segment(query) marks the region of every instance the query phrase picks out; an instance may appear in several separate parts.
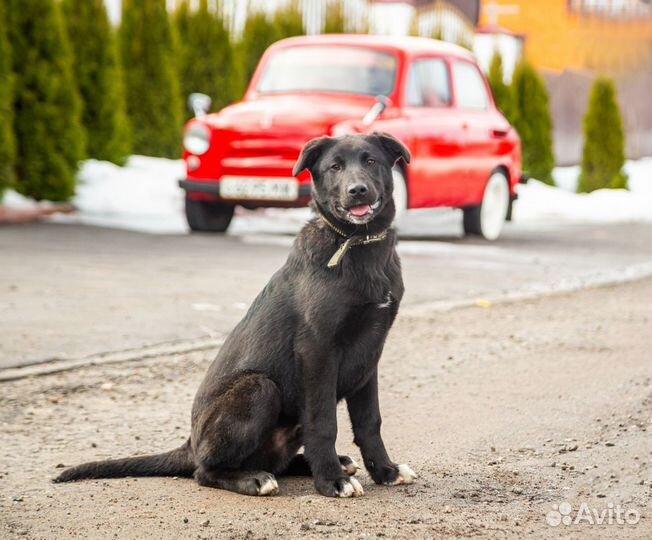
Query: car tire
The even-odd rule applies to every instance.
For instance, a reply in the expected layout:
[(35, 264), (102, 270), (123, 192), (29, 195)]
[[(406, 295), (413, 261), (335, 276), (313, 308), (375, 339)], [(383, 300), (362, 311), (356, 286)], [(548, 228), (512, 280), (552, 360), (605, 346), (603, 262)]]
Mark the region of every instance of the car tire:
[(407, 184), (402, 170), (398, 167), (394, 167), (392, 170), (393, 178), (393, 197), (396, 210), (396, 215), (395, 219), (398, 219), (405, 214), (408, 208), (408, 197)]
[(464, 231), (466, 235), (477, 235), (487, 240), (496, 240), (500, 235), (508, 215), (510, 201), (509, 184), (507, 178), (503, 172), (495, 171), (491, 176), (485, 187), (481, 204), (463, 209), (464, 215), (463, 219)]
[(217, 232), (222, 233), (227, 230), (231, 222), (234, 212), (234, 206), (216, 202), (196, 200), (186, 197), (185, 202), (185, 208), (186, 218), (189, 226), (192, 231), (210, 232)]

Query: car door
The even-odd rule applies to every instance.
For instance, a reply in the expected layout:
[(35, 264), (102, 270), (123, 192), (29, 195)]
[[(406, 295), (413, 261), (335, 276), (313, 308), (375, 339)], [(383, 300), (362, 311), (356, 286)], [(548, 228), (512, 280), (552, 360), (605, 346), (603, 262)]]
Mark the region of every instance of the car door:
[(412, 60), (409, 70), (406, 89), (404, 114), (412, 135), (412, 161), (410, 166), (409, 197), (411, 208), (418, 208), (451, 205), (463, 164), (461, 160), (462, 122), (453, 109), (449, 66), (445, 57), (420, 57)]
[(463, 135), (461, 152), (464, 162), (464, 185), (459, 185), (458, 206), (480, 203), (489, 176), (496, 165), (496, 157), (501, 141), (508, 135), (509, 125), (495, 109), (484, 77), (475, 63), (461, 59), (455, 59), (452, 63), (453, 86), (455, 107), (462, 121)]

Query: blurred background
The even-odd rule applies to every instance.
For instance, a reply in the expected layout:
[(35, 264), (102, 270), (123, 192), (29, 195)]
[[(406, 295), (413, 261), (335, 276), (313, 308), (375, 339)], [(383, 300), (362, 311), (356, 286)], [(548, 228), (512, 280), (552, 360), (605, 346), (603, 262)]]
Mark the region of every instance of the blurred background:
[[(453, 42), (472, 50), (489, 76), (499, 105), (510, 121), (521, 115), (527, 124), (540, 125), (549, 116), (553, 127), (552, 148), (556, 165), (580, 164), (584, 145), (583, 125), (594, 80), (606, 76), (613, 82), (623, 126), (626, 158), (652, 156), (652, 6), (649, 0), (408, 0), (402, 1), (380, 0), (141, 0), (1, 0), (0, 7), (0, 190), (12, 189), (36, 200), (68, 201), (74, 195), (77, 171), (83, 159), (108, 160), (121, 166), (131, 154), (173, 158), (180, 158), (183, 121), (191, 116), (185, 108), (185, 97), (195, 90), (212, 96), (214, 111), (241, 98), (262, 53), (273, 42), (293, 35), (343, 32), (425, 36)], [(518, 67), (527, 65), (544, 83), (543, 94), (520, 79)], [(531, 144), (542, 144), (522, 136), (527, 171)], [(528, 101), (542, 102), (537, 111), (528, 111)], [(43, 101), (48, 105), (34, 110), (29, 103)], [(58, 171), (44, 180), (41, 170)]]

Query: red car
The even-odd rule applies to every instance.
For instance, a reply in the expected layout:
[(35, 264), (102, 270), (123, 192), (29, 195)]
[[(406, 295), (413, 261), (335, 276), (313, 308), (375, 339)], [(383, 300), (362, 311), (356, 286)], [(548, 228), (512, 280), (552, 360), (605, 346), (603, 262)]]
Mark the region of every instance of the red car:
[(398, 213), (410, 208), (453, 207), (464, 209), (464, 231), (491, 239), (497, 238), (510, 214), (516, 186), (521, 178), (521, 152), (519, 136), (495, 106), (489, 85), (470, 52), (458, 46), (427, 38), (356, 35), (319, 35), (287, 39), (274, 44), (264, 54), (242, 101), (209, 115), (210, 97), (194, 93), (188, 100), (197, 117), (187, 123), (184, 135), (184, 155), (188, 177), (179, 183), (186, 192), (186, 214), (191, 230), (224, 232), (228, 227), (236, 204), (249, 208), (276, 206), (290, 207), (305, 206), (310, 200), (310, 177), (307, 171), (296, 179), (291, 171), (304, 143), (317, 136), (378, 131), (388, 132), (401, 139), (413, 153), (410, 166), (399, 165), (395, 171), (395, 197)]

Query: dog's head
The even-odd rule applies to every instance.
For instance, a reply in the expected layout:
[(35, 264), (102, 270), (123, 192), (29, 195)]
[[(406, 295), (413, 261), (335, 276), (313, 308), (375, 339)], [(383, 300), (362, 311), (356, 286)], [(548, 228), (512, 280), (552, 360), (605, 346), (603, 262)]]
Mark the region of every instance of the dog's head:
[(382, 133), (374, 133), (369, 135), (349, 135), (338, 137), (323, 137), (310, 141), (304, 147), (292, 174), (296, 176), (307, 168), (311, 173), (314, 187), (313, 196), (318, 205), (339, 220), (357, 225), (368, 224), (382, 214), (390, 223), (396, 213), (392, 198), (393, 186), (392, 168), (400, 158), (409, 164), (410, 154), (407, 148), (397, 139), (390, 135)]

